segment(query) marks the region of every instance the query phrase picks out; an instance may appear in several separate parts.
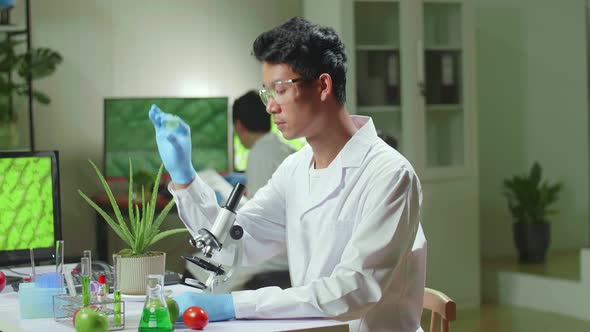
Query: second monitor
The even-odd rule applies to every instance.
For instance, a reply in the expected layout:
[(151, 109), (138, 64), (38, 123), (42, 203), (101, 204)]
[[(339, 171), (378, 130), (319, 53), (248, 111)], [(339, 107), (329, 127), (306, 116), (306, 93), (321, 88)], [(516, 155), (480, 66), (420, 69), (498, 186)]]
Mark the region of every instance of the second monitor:
[(191, 128), (192, 154), (193, 164), (197, 170), (212, 168), (219, 172), (225, 172), (232, 171), (233, 157), (231, 119), (228, 115), (228, 99), (224, 97), (205, 97), (201, 98), (110, 98), (104, 100), (104, 171), (106, 177), (129, 177), (129, 158), (133, 160), (134, 173), (142, 169), (156, 174), (161, 161), (157, 148), (154, 128), (148, 116), (148, 111), (152, 104), (156, 104), (162, 111), (177, 115), (183, 119)]

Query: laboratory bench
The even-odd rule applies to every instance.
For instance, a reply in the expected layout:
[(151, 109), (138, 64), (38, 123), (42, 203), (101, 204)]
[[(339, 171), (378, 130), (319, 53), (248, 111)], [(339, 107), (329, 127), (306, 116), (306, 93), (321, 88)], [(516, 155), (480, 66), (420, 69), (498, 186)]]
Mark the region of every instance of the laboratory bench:
[[(320, 319), (300, 319), (280, 320), (236, 320), (221, 322), (211, 322), (204, 328), (204, 332), (246, 331), (267, 332), (282, 331), (337, 332), (349, 332), (348, 324), (336, 320)], [(57, 322), (52, 318), (26, 319), (20, 319), (20, 313), (17, 293), (8, 285), (0, 295), (0, 331), (7, 332), (36, 331), (73, 332), (73, 328)], [(127, 301), (123, 298), (125, 302), (125, 331), (137, 331), (144, 301)], [(191, 291), (195, 289), (184, 285), (175, 285), (164, 287), (172, 291), (172, 297), (186, 291)], [(192, 331), (181, 323), (176, 323), (174, 331)], [(7, 275), (15, 275), (12, 271), (4, 270)], [(39, 267), (37, 272), (41, 273), (50, 271), (43, 271), (43, 267)]]

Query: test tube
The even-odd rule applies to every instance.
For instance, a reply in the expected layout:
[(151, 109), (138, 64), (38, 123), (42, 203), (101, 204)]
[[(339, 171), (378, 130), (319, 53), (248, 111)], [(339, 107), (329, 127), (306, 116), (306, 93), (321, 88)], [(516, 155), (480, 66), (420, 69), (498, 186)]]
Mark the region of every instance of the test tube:
[(121, 263), (119, 254), (113, 254), (113, 286), (114, 292), (113, 290), (114, 308), (114, 325), (119, 327), (122, 323), (121, 316), (121, 295), (119, 287), (120, 287), (120, 265)]
[(82, 294), (82, 302), (84, 306), (88, 306), (90, 303), (90, 270), (91, 272), (90, 257), (82, 257), (81, 260)]
[(31, 268), (31, 279), (33, 282), (36, 276), (35, 269), (34, 251), (33, 248), (30, 248), (30, 252)]
[(92, 257), (91, 250), (84, 250), (82, 254), (82, 257), (84, 257), (88, 258), (89, 266), (88, 274), (91, 278), (92, 274), (92, 260), (91, 255)]
[(64, 275), (63, 271), (64, 263), (64, 242), (63, 240), (60, 240), (56, 241), (55, 255), (56, 265), (56, 277), (59, 278), (58, 284), (60, 289), (64, 289)]

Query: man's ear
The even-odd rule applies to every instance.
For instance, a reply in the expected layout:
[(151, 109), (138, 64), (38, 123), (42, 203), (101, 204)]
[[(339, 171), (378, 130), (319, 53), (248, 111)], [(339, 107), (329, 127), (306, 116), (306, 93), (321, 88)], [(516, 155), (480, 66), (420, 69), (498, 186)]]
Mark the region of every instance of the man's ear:
[(235, 132), (239, 135), (243, 132), (244, 128), (244, 126), (242, 122), (238, 119), (237, 118), (234, 122), (234, 124)]
[(331, 77), (328, 73), (324, 73), (319, 76), (318, 80), (320, 85), (320, 100), (322, 101), (326, 101), (329, 96), (333, 94), (332, 87), (333, 89), (332, 83), (332, 79)]

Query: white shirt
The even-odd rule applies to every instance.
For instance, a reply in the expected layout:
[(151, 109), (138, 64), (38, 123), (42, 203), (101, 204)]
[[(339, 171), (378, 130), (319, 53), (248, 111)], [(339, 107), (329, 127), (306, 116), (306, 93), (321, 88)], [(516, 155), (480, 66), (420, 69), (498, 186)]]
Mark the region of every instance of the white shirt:
[(256, 192), (266, 184), (272, 175), (285, 158), (294, 152), (294, 149), (284, 143), (271, 131), (262, 136), (254, 143), (249, 152), (246, 173), (248, 196), (253, 197)]
[[(372, 120), (366, 117), (352, 117), (359, 129), (343, 148), (321, 177), (322, 185), (309, 194), (309, 168), (314, 154), (309, 146), (288, 157), (277, 170), (270, 181), (237, 214), (237, 222), (243, 226), (246, 235), (242, 238), (244, 249), (242, 260), (244, 264), (256, 264), (286, 251), (288, 255), (292, 288), (283, 290), (277, 287), (269, 287), (251, 291), (232, 292), (236, 318), (275, 318), (330, 317), (350, 321), (350, 331), (376, 332), (385, 331), (422, 331), (419, 327), (425, 281), (426, 259), (426, 242), (420, 223), (421, 185), (412, 167), (404, 157), (377, 137)], [(189, 229), (197, 229), (207, 223), (213, 223), (218, 210), (213, 191), (198, 178), (188, 188), (174, 192), (180, 216)]]

